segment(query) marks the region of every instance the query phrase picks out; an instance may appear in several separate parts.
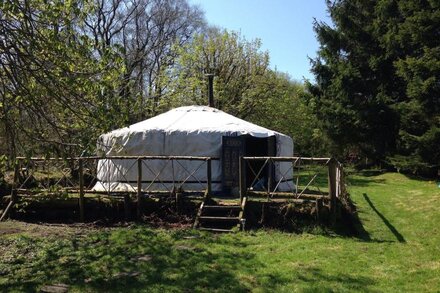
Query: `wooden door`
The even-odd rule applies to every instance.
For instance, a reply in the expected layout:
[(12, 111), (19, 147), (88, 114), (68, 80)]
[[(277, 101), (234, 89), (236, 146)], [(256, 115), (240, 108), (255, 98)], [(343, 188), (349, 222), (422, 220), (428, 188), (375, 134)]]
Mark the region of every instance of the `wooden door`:
[(229, 192), (236, 188), (238, 188), (239, 184), (239, 158), (245, 155), (245, 136), (223, 136), (222, 141), (222, 176), (223, 192)]

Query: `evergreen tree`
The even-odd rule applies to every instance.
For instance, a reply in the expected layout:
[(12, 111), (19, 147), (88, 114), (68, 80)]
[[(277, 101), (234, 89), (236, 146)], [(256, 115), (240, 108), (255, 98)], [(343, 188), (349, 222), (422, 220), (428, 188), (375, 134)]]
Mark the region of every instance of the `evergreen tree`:
[(400, 1), (387, 0), (377, 1), (341, 0), (327, 3), (333, 26), (322, 23), (315, 23), (315, 30), (321, 46), (316, 59), (312, 61), (312, 70), (316, 77), (316, 85), (309, 84), (309, 90), (313, 96), (311, 102), (328, 135), (339, 148), (341, 156), (354, 151), (376, 162), (387, 162), (398, 168), (414, 171), (433, 169), (440, 164), (436, 145), (440, 144), (439, 125), (439, 61), (440, 39), (438, 27), (440, 27), (439, 6), (436, 1), (416, 1), (412, 0)]

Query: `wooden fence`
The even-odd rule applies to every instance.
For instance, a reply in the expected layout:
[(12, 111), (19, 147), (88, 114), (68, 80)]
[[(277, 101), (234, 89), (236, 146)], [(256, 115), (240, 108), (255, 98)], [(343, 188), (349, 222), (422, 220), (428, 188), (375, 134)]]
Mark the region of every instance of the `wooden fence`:
[[(136, 195), (137, 201), (137, 216), (140, 217), (142, 208), (142, 197), (147, 194), (170, 193), (175, 193), (191, 178), (200, 184), (199, 193), (212, 193), (212, 161), (218, 159), (209, 157), (181, 156), (109, 156), (105, 157), (91, 156), (92, 157), (57, 158), (17, 157), (14, 172), (14, 180), (10, 203), (2, 216), (4, 217), (13, 204), (17, 202), (19, 194), (32, 194), (69, 193), (79, 194), (79, 201), (80, 221), (84, 221), (85, 202), (84, 198), (86, 193), (95, 194), (105, 194), (109, 196), (120, 195), (124, 197), (125, 206), (129, 205), (130, 195)], [(116, 160), (122, 161), (130, 160), (130, 165), (128, 169), (122, 170), (117, 168), (113, 169), (122, 180), (117, 182), (129, 186), (128, 190), (115, 190), (110, 185), (102, 190), (96, 190), (92, 187), (98, 182), (99, 160), (102, 166)], [(165, 167), (155, 171), (151, 166), (152, 161), (162, 161), (164, 166), (171, 165), (172, 183), (165, 184), (161, 179), (161, 175)], [(175, 164), (187, 174), (186, 178), (174, 180), (174, 168)], [(195, 174), (204, 164), (206, 180), (198, 179)], [(196, 161), (201, 162), (192, 169), (185, 167), (182, 161)], [(154, 178), (148, 181), (144, 180), (142, 172), (146, 167)], [(134, 171), (136, 175), (135, 183), (124, 176), (130, 171)], [(151, 189), (154, 184), (161, 184), (163, 188), (159, 190)], [(33, 181), (38, 181), (38, 185), (33, 185)], [(142, 186), (147, 183), (147, 187)]]
[[(342, 164), (332, 158), (294, 157), (241, 157), (239, 163), (240, 185), (239, 189), (241, 199), (248, 197), (248, 201), (254, 197), (265, 197), (269, 200), (275, 198), (282, 198), (293, 201), (300, 202), (315, 201), (319, 212), (324, 200), (326, 201), (333, 215), (337, 213), (338, 205), (342, 197), (347, 196), (344, 174)], [(278, 179), (274, 177), (273, 166), (282, 162), (289, 163), (286, 171), (278, 173)], [(290, 186), (293, 186), (293, 191), (285, 192), (279, 191), (279, 187), (284, 182), (291, 182)], [(265, 176), (265, 181), (258, 192), (253, 189), (254, 184), (263, 178)], [(326, 188), (318, 183), (317, 178), (327, 177)], [(305, 181), (300, 179), (304, 170), (309, 170), (309, 173)], [(258, 170), (253, 169), (252, 162), (260, 162)], [(320, 166), (322, 169), (310, 168), (311, 165)], [(247, 172), (252, 172), (252, 176), (248, 176)], [(248, 181), (249, 177), (253, 178), (250, 183)], [(322, 173), (324, 169), (326, 174)]]
[[(18, 194), (26, 194), (41, 193), (45, 194), (59, 192), (79, 194), (78, 202), (80, 215), (80, 221), (84, 221), (85, 203), (84, 197), (86, 193), (123, 196), (126, 208), (130, 202), (130, 194), (137, 198), (137, 216), (141, 217), (142, 205), (142, 199), (146, 194), (174, 193), (191, 178), (205, 187), (198, 193), (210, 196), (212, 192), (212, 161), (219, 158), (186, 156), (110, 156), (106, 157), (92, 156), (90, 157), (60, 158), (32, 158), (18, 157), (14, 169), (14, 184), (9, 203), (0, 219), (4, 218), (11, 206), (18, 201)], [(316, 201), (317, 209), (325, 202), (335, 214), (337, 207), (337, 202), (346, 195), (343, 168), (339, 162), (331, 158), (283, 157), (241, 157), (239, 163), (239, 193), (241, 202), (246, 196), (248, 200), (259, 197), (270, 199), (277, 197), (300, 202), (309, 201)], [(127, 180), (131, 187), (123, 191), (109, 189), (98, 191), (93, 189), (99, 170), (99, 162), (111, 162), (115, 160), (131, 160), (127, 172), (132, 169), (136, 176), (135, 182)], [(149, 170), (156, 174), (152, 180), (145, 181), (143, 171), (153, 159), (162, 161), (166, 164), (178, 164), (182, 167), (181, 161), (193, 161), (201, 162), (192, 169), (184, 169), (187, 175), (183, 180), (173, 180), (168, 189), (160, 191), (151, 189), (154, 183), (165, 185), (160, 179), (162, 170)], [(288, 168), (275, 179), (274, 172), (268, 172), (264, 186), (258, 190), (253, 189), (254, 183), (263, 177), (265, 170), (272, 170), (273, 166), (283, 162), (290, 163)], [(327, 184), (318, 184), (316, 180), (323, 177), (323, 172), (309, 173), (306, 181), (300, 179), (304, 174), (305, 166), (318, 165), (326, 169)], [(287, 192), (279, 191), (280, 184), (290, 180), (294, 189)], [(194, 174), (202, 167), (206, 168), (203, 174), (207, 180), (199, 180)], [(253, 170), (253, 162), (259, 162), (259, 169)], [(38, 178), (38, 186), (32, 186), (31, 181)], [(125, 178), (123, 171), (117, 169), (121, 176)], [(252, 176), (246, 173), (250, 171)], [(172, 171), (174, 179), (174, 168)], [(250, 183), (248, 177), (252, 178)], [(142, 186), (147, 183), (147, 187)]]

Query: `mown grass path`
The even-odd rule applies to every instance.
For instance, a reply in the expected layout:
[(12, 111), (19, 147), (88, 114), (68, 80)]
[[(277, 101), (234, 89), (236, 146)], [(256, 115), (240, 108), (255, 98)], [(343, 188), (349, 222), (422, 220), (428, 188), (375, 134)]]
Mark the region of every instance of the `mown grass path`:
[(66, 283), (72, 292), (261, 292), (440, 292), (440, 188), (433, 182), (411, 179), (399, 174), (389, 173), (376, 176), (361, 174), (350, 176), (349, 190), (359, 210), (359, 216), (365, 232), (361, 238), (347, 237), (318, 229), (314, 233), (292, 234), (275, 231), (262, 231), (224, 235), (207, 234), (189, 230), (163, 230), (134, 225), (129, 227), (92, 229), (81, 227), (52, 227), (14, 222), (0, 223), (0, 291), (37, 291), (44, 285)]

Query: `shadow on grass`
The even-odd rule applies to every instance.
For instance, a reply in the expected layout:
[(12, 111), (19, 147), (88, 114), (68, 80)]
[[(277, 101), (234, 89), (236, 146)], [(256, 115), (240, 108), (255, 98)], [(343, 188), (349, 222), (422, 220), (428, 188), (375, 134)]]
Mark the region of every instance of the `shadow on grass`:
[[(141, 227), (134, 227), (75, 236), (71, 239), (47, 239), (20, 237), (14, 245), (20, 249), (16, 252), (20, 259), (8, 264), (7, 268), (0, 265), (0, 291), (37, 292), (42, 286), (60, 283), (68, 285), (73, 291), (87, 292), (249, 292), (259, 288), (266, 292), (275, 292), (292, 285), (303, 287), (305, 292), (330, 292), (341, 286), (345, 289), (364, 292), (369, 292), (370, 286), (374, 285), (374, 280), (367, 277), (351, 275), (339, 272), (330, 272), (305, 266), (289, 275), (278, 274), (273, 267), (267, 267), (265, 263), (257, 259), (255, 254), (248, 246), (250, 242), (245, 241), (240, 235), (220, 236), (185, 230), (181, 231), (159, 231)], [(0, 244), (4, 244), (5, 239), (0, 239)]]
[[(20, 247), (25, 250), (17, 253), (26, 256), (19, 261), (15, 260), (6, 267), (0, 267), (0, 291), (13, 291), (34, 292), (44, 285), (63, 283), (82, 291), (105, 292), (137, 292), (141, 291), (180, 292), (201, 292), (220, 291), (247, 292), (252, 289), (251, 285), (237, 278), (241, 274), (252, 275), (254, 267), (264, 267), (264, 265), (256, 260), (254, 254), (237, 248), (247, 247), (245, 243), (237, 237), (219, 237), (215, 235), (193, 234), (189, 231), (158, 232), (147, 228), (130, 228), (107, 232), (101, 232), (88, 235), (76, 236), (70, 240), (64, 239), (54, 240), (34, 239), (23, 237)], [(283, 284), (284, 280), (269, 276), (265, 279), (276, 281), (275, 283), (267, 282), (264, 286), (270, 290)], [(218, 251), (208, 248), (219, 242), (223, 245), (222, 249)], [(33, 254), (26, 259), (27, 252), (32, 250)], [(1, 280), (6, 275), (7, 281)]]
[(363, 193), (364, 198), (372, 210), (376, 213), (386, 226), (396, 238), (396, 240), (387, 240), (375, 239), (371, 237), (369, 232), (365, 228), (362, 221), (359, 216), (360, 212), (357, 208), (354, 202), (350, 201), (346, 204), (349, 206), (342, 210), (341, 219), (340, 221), (336, 222), (334, 226), (332, 227), (334, 232), (338, 235), (344, 237), (354, 237), (362, 241), (368, 242), (381, 243), (393, 243), (395, 242), (406, 243), (405, 238), (375, 206), (367, 194)]
[(424, 182), (433, 181), (438, 181), (440, 178), (436, 177), (437, 176), (424, 177), (420, 175), (408, 174), (403, 174), (405, 177), (411, 180), (424, 181)]
[(359, 217), (358, 212), (350, 211), (342, 211), (342, 219), (334, 225), (334, 232), (341, 236), (346, 237), (354, 237), (360, 240), (368, 242), (372, 242), (376, 241), (371, 238), (369, 233), (364, 227), (360, 218)]
[(365, 177), (369, 177), (382, 175), (382, 174), (386, 173), (386, 170), (380, 170), (382, 169), (377, 170), (373, 169), (368, 169), (370, 170), (361, 170), (357, 172), (359, 174)]
[(384, 179), (369, 178), (373, 176), (373, 175), (369, 177), (359, 178), (354, 178), (351, 176), (348, 180), (348, 181), (351, 186), (360, 187), (367, 187), (372, 184), (382, 184), (386, 182), (386, 180)]
[(406, 241), (403, 236), (403, 235), (399, 233), (397, 229), (393, 226), (383, 214), (379, 212), (370, 199), (366, 193), (364, 193), (363, 196), (364, 198), (373, 210), (381, 219), (388, 228), (393, 234), (400, 243), (406, 243)]
[(342, 285), (344, 288), (354, 292), (372, 292), (372, 290), (369, 288), (375, 284), (374, 279), (364, 276), (355, 277), (344, 273), (329, 274), (317, 268), (308, 268), (298, 273), (298, 280), (304, 282), (311, 285), (304, 289), (302, 292), (333, 292), (338, 291), (335, 287), (335, 285)]

